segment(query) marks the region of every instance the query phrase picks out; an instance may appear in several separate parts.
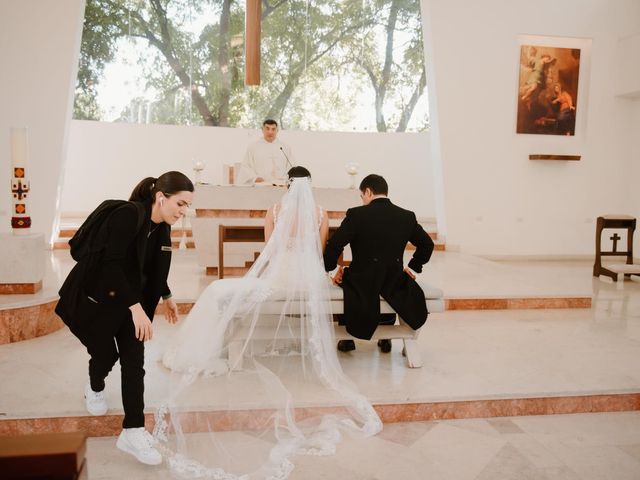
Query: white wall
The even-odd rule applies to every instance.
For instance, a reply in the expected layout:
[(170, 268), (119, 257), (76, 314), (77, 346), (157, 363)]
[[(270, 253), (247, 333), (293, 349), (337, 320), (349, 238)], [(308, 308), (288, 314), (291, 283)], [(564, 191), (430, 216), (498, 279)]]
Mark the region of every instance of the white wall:
[[(447, 243), (474, 253), (552, 255), (593, 254), (593, 218), (607, 212), (629, 212), (640, 216), (637, 188), (640, 114), (637, 101), (615, 97), (615, 63), (619, 40), (640, 33), (640, 3), (636, 0), (542, 0), (533, 7), (530, 2), (499, 0), (422, 0), (430, 21), (425, 22), (432, 102), (438, 106), (432, 121), (437, 123), (430, 135), (389, 135), (282, 132), (283, 138), (295, 148), (299, 163), (308, 165), (319, 185), (347, 185), (344, 164), (348, 160), (360, 161), (362, 172), (377, 171), (389, 178), (393, 199), (425, 216), (433, 216), (434, 206), (429, 150), (442, 162), (444, 201), (438, 204), (447, 220)], [(3, 0), (0, 4), (0, 149), (0, 185), (9, 185), (9, 126), (29, 126), (34, 230), (50, 232), (55, 214), (58, 182), (65, 148), (65, 130), (70, 111), (82, 17), (83, 0)], [(116, 125), (72, 121), (62, 210), (89, 211), (102, 197), (125, 196), (138, 178), (173, 168), (190, 171), (192, 155), (208, 163), (208, 180), (216, 182), (220, 163), (240, 159), (249, 136), (245, 130)], [(524, 34), (591, 38), (592, 46), (588, 97), (580, 98), (584, 127), (574, 139), (514, 134), (518, 58), (517, 37)], [(531, 162), (528, 153), (581, 153), (581, 162)], [(10, 196), (0, 196), (0, 230), (9, 230)]]
[(4, 193), (0, 195), (0, 231), (10, 231), (11, 207), (10, 186), (10, 172), (9, 127), (28, 127), (29, 144), (29, 160), (27, 173), (31, 183), (30, 206), (33, 232), (45, 232), (45, 238), (50, 238), (56, 213), (56, 206), (65, 148), (66, 130), (70, 116), (73, 86), (75, 81), (84, 7), (84, 0), (1, 0), (0, 5), (0, 140), (0, 185)]
[(640, 98), (640, 33), (620, 39), (618, 47), (618, 76), (616, 84), (616, 94), (623, 95), (632, 98)]
[[(439, 144), (443, 170), (444, 206), (447, 223), (447, 243), (472, 253), (500, 255), (593, 255), (595, 218), (603, 213), (629, 212), (633, 209), (626, 191), (630, 182), (627, 159), (637, 156), (638, 129), (633, 134), (629, 127), (635, 115), (631, 100), (615, 97), (613, 82), (619, 38), (637, 33), (640, 25), (640, 3), (636, 0), (542, 0), (536, 3), (501, 0), (423, 0), (426, 39), (433, 53), (428, 59), (438, 107), (435, 118), (439, 137), (431, 142)], [(592, 42), (588, 92), (580, 92), (578, 115), (583, 115), (583, 129), (573, 138), (514, 134), (519, 54), (517, 37), (524, 34), (589, 38)], [(531, 153), (582, 154), (581, 162), (548, 162), (527, 160)]]
[[(193, 158), (207, 163), (202, 178), (205, 182), (220, 184), (222, 180), (222, 164), (242, 161), (247, 144), (260, 135), (259, 131), (227, 128), (123, 124), (73, 120), (71, 124), (68, 157), (62, 197), (62, 212), (89, 212), (104, 198), (126, 198), (137, 181), (146, 176), (156, 176), (167, 170), (178, 169), (193, 178)], [(367, 173), (378, 173), (386, 178), (390, 186), (390, 196), (395, 203), (415, 211), (419, 217), (436, 217), (432, 175), (429, 160), (429, 134), (401, 133), (376, 134), (366, 133), (336, 133), (281, 131), (280, 138), (291, 146), (297, 163), (306, 167), (311, 171), (315, 186), (347, 187), (351, 182), (345, 170), (345, 163), (353, 161), (360, 163), (360, 173), (357, 177), (357, 184)]]
[[(631, 207), (629, 213), (635, 216), (638, 222), (640, 222), (640, 188), (638, 188), (640, 181), (640, 98), (633, 101), (629, 100), (633, 109), (633, 118), (629, 125), (629, 131), (634, 133), (632, 135), (633, 142), (631, 148), (631, 155), (627, 158), (628, 164), (627, 170), (629, 179), (627, 191), (628, 202)], [(634, 236), (634, 255), (637, 263), (640, 263), (640, 223), (638, 223)]]

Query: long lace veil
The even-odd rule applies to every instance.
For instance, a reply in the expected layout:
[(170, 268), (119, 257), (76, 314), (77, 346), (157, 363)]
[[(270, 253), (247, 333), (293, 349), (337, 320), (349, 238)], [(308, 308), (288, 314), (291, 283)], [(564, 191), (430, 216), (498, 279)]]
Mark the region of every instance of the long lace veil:
[(293, 469), (296, 455), (328, 455), (333, 453), (343, 434), (368, 436), (378, 433), (383, 425), (370, 403), (344, 374), (337, 358), (330, 303), (330, 282), (324, 270), (319, 234), (320, 215), (314, 200), (309, 178), (297, 178), (292, 181), (278, 208), (273, 234), (245, 278), (215, 280), (203, 293), (187, 317), (163, 358), (164, 365), (172, 371), (166, 403), (157, 412), (154, 434), (174, 474), (184, 478), (245, 479), (286, 479)]

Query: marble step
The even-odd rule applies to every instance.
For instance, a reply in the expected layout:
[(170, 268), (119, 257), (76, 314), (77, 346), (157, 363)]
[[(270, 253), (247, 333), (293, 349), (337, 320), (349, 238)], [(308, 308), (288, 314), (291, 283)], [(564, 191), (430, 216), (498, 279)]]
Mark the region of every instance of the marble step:
[[(191, 228), (184, 229), (180, 228), (171, 228), (172, 248), (179, 248), (183, 233), (186, 233), (186, 247), (190, 249), (195, 247), (195, 243), (193, 237), (193, 233)], [(60, 229), (59, 234), (54, 242), (53, 249), (69, 249), (68, 241), (76, 232), (79, 226), (66, 226)]]
[[(68, 239), (57, 239), (53, 245), (53, 249), (60, 250), (69, 249)], [(191, 237), (187, 237), (186, 246), (189, 250), (195, 248), (195, 243)], [(172, 240), (172, 248), (177, 249), (179, 248), (181, 239), (176, 239)]]
[[(61, 241), (65, 239), (67, 240), (71, 238), (77, 231), (79, 227), (73, 228), (66, 228), (59, 231), (58, 237)], [(180, 228), (171, 228), (171, 237), (173, 238), (182, 236), (183, 232), (186, 232), (188, 238), (192, 238), (193, 236), (191, 228), (183, 230)]]
[[(484, 398), (483, 394), (475, 398), (454, 399), (447, 401), (428, 401), (409, 403), (373, 403), (373, 407), (384, 423), (432, 421), (437, 420), (470, 419), (519, 416), (572, 414), (581, 413), (636, 411), (640, 402), (640, 392), (570, 395), (532, 395), (525, 397), (503, 398)], [(46, 414), (0, 420), (0, 435), (7, 435), (80, 431), (92, 437), (116, 436), (121, 432), (123, 416), (121, 406), (109, 410), (107, 415), (95, 417), (84, 412), (67, 410), (56, 415)], [(248, 423), (255, 417), (256, 409), (217, 409), (213, 406), (197, 410), (181, 412), (189, 433), (208, 431), (213, 424), (218, 431), (251, 430), (256, 423)], [(153, 408), (147, 407), (145, 417), (147, 424), (153, 425), (155, 420)], [(314, 411), (326, 410), (328, 414), (336, 410), (334, 406), (316, 405)], [(304, 415), (307, 408), (297, 407), (294, 412)], [(265, 409), (266, 414), (271, 414), (269, 410)]]

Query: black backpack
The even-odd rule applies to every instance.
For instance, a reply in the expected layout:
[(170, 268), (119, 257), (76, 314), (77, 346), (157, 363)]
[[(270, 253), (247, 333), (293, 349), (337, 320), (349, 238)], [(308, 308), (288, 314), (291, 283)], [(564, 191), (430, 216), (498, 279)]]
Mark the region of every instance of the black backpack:
[(129, 203), (133, 203), (138, 208), (138, 219), (136, 229), (136, 236), (142, 225), (145, 215), (145, 208), (143, 204), (138, 202), (130, 202), (123, 200), (105, 200), (90, 214), (69, 241), (71, 255), (74, 260), (79, 261), (90, 254), (101, 251), (106, 245), (96, 243), (96, 239), (99, 233), (111, 214), (119, 208)]

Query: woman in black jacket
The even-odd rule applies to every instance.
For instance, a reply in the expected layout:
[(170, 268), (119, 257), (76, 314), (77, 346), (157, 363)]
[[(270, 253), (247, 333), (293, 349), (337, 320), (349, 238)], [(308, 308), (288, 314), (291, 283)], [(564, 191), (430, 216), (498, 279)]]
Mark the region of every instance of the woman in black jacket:
[(183, 173), (172, 171), (155, 178), (145, 178), (134, 189), (129, 200), (113, 210), (90, 243), (105, 246), (98, 251), (82, 257), (70, 273), (62, 287), (56, 311), (86, 347), (89, 354), (89, 382), (85, 389), (86, 408), (92, 415), (103, 415), (108, 410), (104, 394), (105, 378), (119, 359), (121, 367), (121, 382), (124, 413), (123, 430), (117, 441), (118, 448), (131, 454), (145, 464), (159, 464), (162, 460), (160, 453), (152, 446), (150, 434), (144, 429), (144, 342), (153, 337), (152, 317), (161, 297), (165, 306), (165, 316), (170, 323), (176, 323), (178, 311), (167, 282), (171, 258), (170, 226), (184, 216), (193, 198), (193, 184)]

